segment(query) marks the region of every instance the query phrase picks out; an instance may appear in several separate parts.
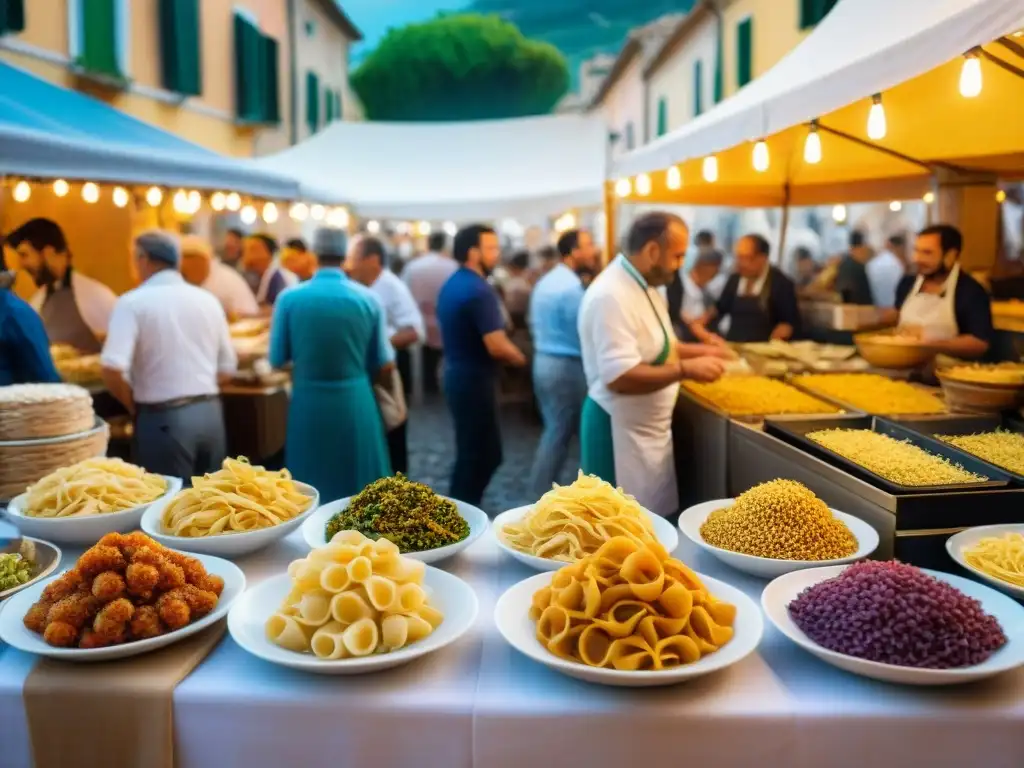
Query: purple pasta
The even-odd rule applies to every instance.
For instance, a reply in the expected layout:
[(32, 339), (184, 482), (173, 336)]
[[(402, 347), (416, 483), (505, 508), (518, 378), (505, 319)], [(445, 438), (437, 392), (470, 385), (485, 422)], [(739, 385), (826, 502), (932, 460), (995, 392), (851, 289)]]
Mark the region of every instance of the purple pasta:
[(961, 668), (982, 663), (1007, 642), (1006, 636), (996, 619), (983, 611), (979, 602), (915, 567), (897, 562), (867, 562), (851, 565), (838, 576), (808, 588), (789, 604), (788, 611), (794, 622), (812, 641), (829, 650), (867, 660), (902, 666), (935, 669)]

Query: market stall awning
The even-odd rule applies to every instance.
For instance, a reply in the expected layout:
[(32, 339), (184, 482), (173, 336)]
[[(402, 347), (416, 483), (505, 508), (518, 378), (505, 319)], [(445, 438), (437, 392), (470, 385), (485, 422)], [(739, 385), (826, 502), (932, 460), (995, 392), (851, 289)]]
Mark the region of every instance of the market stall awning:
[[(681, 128), (619, 159), (612, 169), (613, 179), (654, 173), (651, 198), (694, 203), (773, 206), (787, 199), (796, 204), (906, 197), (924, 192), (934, 171), (944, 165), (954, 170), (988, 172), (1009, 178), (1024, 178), (1024, 79), (1010, 70), (1024, 68), (1024, 38), (998, 39), (1024, 27), (1024, 8), (1019, 0), (841, 0), (815, 31), (772, 69), (716, 107)], [(978, 97), (964, 98), (959, 88), (963, 54), (979, 46), (1008, 67), (983, 56), (980, 60), (984, 87)], [(883, 140), (869, 140), (866, 129), (873, 94), (881, 94), (888, 129)], [(810, 121), (819, 120), (823, 159), (815, 165), (804, 161), (804, 146)], [(767, 172), (755, 170), (752, 160), (753, 142), (765, 139), (771, 160)], [(704, 181), (703, 158), (715, 154), (719, 165), (718, 181)], [(664, 171), (674, 165), (682, 167), (682, 186), (670, 190)]]
[(571, 208), (601, 204), (606, 165), (607, 129), (602, 119), (572, 115), (486, 121), (439, 123), (335, 123), (301, 144), (258, 161), (262, 167), (296, 176), (305, 189), (331, 194), (333, 201), (349, 203), (363, 217), (466, 221), (507, 217), (526, 219), (560, 213)]
[(0, 61), (0, 173), (116, 182), (235, 190), (261, 196), (279, 198), (297, 198), (298, 184), (290, 177), (259, 168), (250, 160), (225, 157), (139, 120), (89, 96), (55, 85)]

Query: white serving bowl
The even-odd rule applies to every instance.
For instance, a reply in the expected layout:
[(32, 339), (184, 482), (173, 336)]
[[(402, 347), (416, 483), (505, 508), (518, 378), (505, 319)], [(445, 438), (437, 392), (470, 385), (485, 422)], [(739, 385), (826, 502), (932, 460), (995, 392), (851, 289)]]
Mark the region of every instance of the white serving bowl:
[(106, 534), (113, 532), (125, 533), (139, 528), (141, 519), (149, 507), (166, 501), (181, 489), (182, 479), (163, 475), (168, 484), (167, 491), (155, 500), (123, 511), (81, 516), (53, 517), (29, 517), (24, 512), (28, 493), (13, 498), (3, 515), (24, 535), (68, 546), (90, 546)]
[(1024, 587), (1007, 582), (990, 575), (969, 564), (962, 555), (962, 550), (974, 545), (981, 539), (991, 537), (999, 537), (1007, 533), (1016, 533), (1024, 535), (1024, 524), (1004, 524), (974, 527), (969, 528), (950, 537), (946, 542), (946, 550), (953, 560), (976, 576), (1000, 590), (1020, 600), (1024, 600)]
[(312, 499), (310, 506), (298, 516), (278, 525), (251, 531), (200, 537), (185, 537), (170, 535), (163, 530), (162, 517), (167, 505), (172, 501), (172, 496), (150, 506), (141, 519), (141, 527), (143, 531), (161, 544), (170, 548), (200, 554), (207, 554), (230, 559), (247, 555), (271, 545), (295, 530), (319, 508), (319, 492), (310, 485), (295, 482), (297, 490)]
[(793, 621), (787, 606), (807, 588), (838, 575), (849, 566), (845, 565), (800, 570), (783, 575), (769, 583), (763, 591), (761, 601), (764, 612), (779, 631), (802, 648), (827, 663), (851, 673), (887, 682), (921, 686), (934, 686), (966, 683), (990, 677), (1024, 665), (1024, 608), (1005, 595), (974, 581), (942, 572), (921, 569), (926, 573), (951, 585), (966, 595), (979, 601), (983, 610), (997, 619), (1007, 637), (1008, 643), (981, 664), (957, 669), (922, 669), (865, 660), (823, 648), (808, 637)]
[[(408, 557), (428, 564), (444, 560), (457, 554), (466, 548), (486, 532), (489, 522), (486, 513), (476, 507), (455, 499), (442, 497), (454, 503), (460, 515), (469, 523), (470, 531), (466, 538), (453, 544), (424, 551), (403, 553), (403, 557)], [(302, 528), (303, 538), (311, 548), (316, 549), (326, 545), (326, 525), (330, 519), (349, 505), (353, 497), (346, 497), (323, 506), (303, 523)]]
[(312, 673), (332, 675), (355, 675), (384, 670), (401, 665), (445, 647), (462, 637), (474, 624), (478, 611), (478, 601), (473, 589), (464, 581), (440, 569), (428, 566), (425, 570), (423, 583), (430, 596), (430, 602), (444, 614), (443, 622), (426, 638), (393, 652), (376, 654), (364, 657), (333, 660), (320, 659), (311, 653), (299, 653), (276, 645), (266, 637), (265, 623), (278, 609), (292, 587), (292, 578), (285, 573), (264, 581), (246, 592), (228, 614), (228, 627), (233, 639), (246, 651), (271, 663)]
[(216, 608), (210, 614), (178, 630), (152, 638), (97, 649), (59, 648), (48, 645), (41, 636), (27, 629), (23, 623), (23, 618), (31, 606), (37, 601), (48, 583), (59, 576), (36, 583), (5, 601), (0, 609), (0, 640), (20, 650), (40, 656), (66, 661), (81, 662), (104, 661), (135, 656), (167, 646), (193, 635), (214, 624), (226, 615), (233, 604), (245, 590), (245, 576), (237, 566), (223, 559), (202, 555), (196, 555), (208, 572), (224, 579), (224, 587)]
[[(491, 527), (498, 545), (505, 553), (529, 567), (539, 571), (556, 571), (570, 563), (536, 556), (518, 550), (506, 543), (502, 532), (505, 525), (518, 523), (535, 505), (527, 505), (503, 512), (493, 520)], [(657, 540), (671, 554), (678, 545), (678, 534), (674, 526), (663, 518), (643, 509), (651, 520)]]
[(699, 578), (713, 596), (737, 607), (733, 638), (718, 650), (692, 663), (672, 669), (656, 671), (628, 671), (591, 667), (582, 663), (565, 660), (549, 652), (537, 639), (535, 622), (529, 618), (532, 597), (537, 591), (550, 584), (552, 577), (550, 573), (542, 573), (526, 579), (512, 586), (498, 600), (494, 614), (497, 628), (509, 644), (528, 657), (563, 674), (589, 682), (620, 687), (648, 687), (675, 684), (720, 670), (739, 662), (757, 648), (763, 633), (763, 621), (757, 605), (752, 599), (738, 589), (718, 580), (699, 574)]
[(0, 601), (12, 596), (50, 575), (59, 565), (62, 557), (62, 552), (57, 546), (51, 543), (29, 537), (23, 537), (23, 539), (32, 543), (35, 548), (35, 562), (39, 569), (29, 581), (21, 585), (0, 591)]
[(770, 579), (793, 571), (824, 566), (848, 564), (869, 557), (879, 546), (879, 535), (871, 525), (853, 516), (833, 509), (832, 514), (847, 526), (857, 540), (858, 547), (854, 553), (844, 558), (816, 561), (804, 561), (764, 558), (731, 551), (710, 545), (701, 537), (700, 528), (711, 513), (734, 503), (736, 499), (721, 499), (702, 503), (689, 508), (679, 516), (678, 527), (689, 540), (730, 567), (757, 577)]

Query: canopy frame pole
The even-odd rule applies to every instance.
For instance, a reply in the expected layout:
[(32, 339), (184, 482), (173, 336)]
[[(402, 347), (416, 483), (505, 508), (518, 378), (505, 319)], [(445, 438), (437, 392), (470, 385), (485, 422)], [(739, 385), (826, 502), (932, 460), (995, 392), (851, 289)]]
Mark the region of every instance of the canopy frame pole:
[(937, 168), (941, 168), (958, 173), (970, 173), (971, 171), (957, 166), (942, 162), (928, 162), (917, 159), (896, 150), (878, 145), (872, 142), (847, 133), (841, 130), (830, 127), (818, 121), (817, 125), (819, 130), (846, 140), (868, 149), (874, 150), (909, 164), (915, 165), (932, 173)]
[[(977, 48), (978, 54), (993, 64), (1018, 77), (1024, 79), (1024, 70), (1011, 63), (1004, 60), (987, 51), (982, 47)], [(1015, 53), (1024, 58), (1024, 48), (1011, 42), (1007, 47)]]
[(1015, 54), (1020, 58), (1024, 59), (1024, 46), (1007, 37), (1003, 36), (994, 41), (1006, 48)]
[(607, 266), (616, 256), (616, 197), (614, 183), (610, 180), (606, 180), (604, 184), (604, 201), (605, 223), (604, 231), (605, 243), (605, 257), (603, 266)]
[(781, 214), (780, 229), (777, 250), (777, 260), (776, 265), (781, 269), (784, 265), (784, 257), (790, 214), (791, 189), (788, 179), (784, 186), (784, 196)]

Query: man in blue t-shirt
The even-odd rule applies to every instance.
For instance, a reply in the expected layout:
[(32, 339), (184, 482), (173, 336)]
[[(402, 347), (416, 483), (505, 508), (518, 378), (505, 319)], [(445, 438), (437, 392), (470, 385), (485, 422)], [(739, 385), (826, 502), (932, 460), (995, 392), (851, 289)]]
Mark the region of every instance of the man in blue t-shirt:
[(48, 339), (42, 320), (32, 307), (12, 292), (13, 273), (7, 272), (4, 260), (2, 242), (0, 242), (0, 386), (25, 383), (55, 383), (61, 381), (51, 356)]
[(444, 351), (444, 394), (454, 422), (456, 437), (456, 460), (449, 491), (450, 497), (478, 506), (487, 486), (502, 460), (502, 450), (497, 411), (497, 363), (501, 362), (518, 367), (526, 365), (525, 355), (507, 337), (497, 295), (485, 278), (497, 264), (500, 254), (498, 237), (492, 228), (474, 224), (459, 231), (454, 240), (453, 254), (460, 267), (444, 284), (438, 299), (436, 312), (441, 331)]

